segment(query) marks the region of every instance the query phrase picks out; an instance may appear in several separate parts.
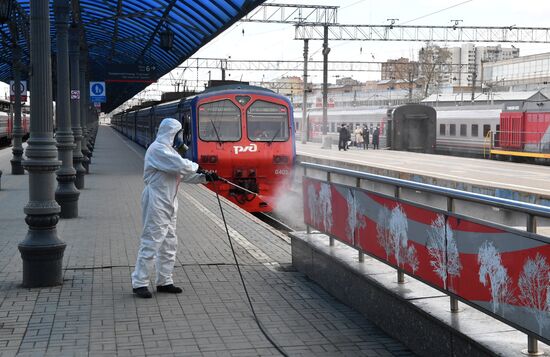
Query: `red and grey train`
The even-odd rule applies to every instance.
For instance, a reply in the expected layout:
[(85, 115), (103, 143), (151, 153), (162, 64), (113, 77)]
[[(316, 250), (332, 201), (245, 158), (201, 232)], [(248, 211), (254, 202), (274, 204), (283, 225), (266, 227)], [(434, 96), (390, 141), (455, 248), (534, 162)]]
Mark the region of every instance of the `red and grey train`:
[[(10, 106), (10, 102), (5, 100), (0, 100), (0, 145), (10, 145), (12, 141), (13, 137), (13, 119), (12, 112)], [(29, 136), (30, 128), (30, 118), (28, 110), (28, 107), (23, 107), (21, 115), (21, 124), (23, 131), (23, 139), (25, 139)]]
[[(189, 149), (186, 153), (187, 158), (196, 162), (206, 170), (213, 170), (220, 176), (241, 187), (234, 186), (222, 181), (216, 184), (219, 193), (249, 212), (270, 212), (275, 207), (277, 194), (289, 184), (295, 159), (294, 121), (292, 105), (287, 98), (264, 88), (239, 84), (213, 87), (199, 94), (179, 100), (115, 114), (111, 120), (111, 125), (130, 139), (146, 147), (155, 139), (157, 129), (162, 119), (168, 117), (175, 118), (181, 122), (184, 129), (185, 141)], [(214, 190), (214, 184), (209, 182), (208, 187)]]
[[(515, 161), (550, 162), (550, 101), (515, 101), (501, 105), (480, 105), (456, 107), (441, 107), (435, 108), (437, 113), (436, 126), (436, 141), (434, 146), (437, 153), (465, 156), (505, 159), (510, 159)], [(372, 127), (377, 125), (381, 126), (381, 147), (386, 143), (386, 131), (388, 119), (391, 119), (395, 108), (341, 108), (335, 109), (329, 108), (328, 113), (328, 133), (337, 137), (336, 130), (342, 123), (346, 123), (353, 127), (357, 125)], [(320, 132), (322, 116), (320, 110), (314, 109), (308, 113), (310, 138), (315, 138), (316, 131)], [(301, 115), (297, 113), (297, 122)]]

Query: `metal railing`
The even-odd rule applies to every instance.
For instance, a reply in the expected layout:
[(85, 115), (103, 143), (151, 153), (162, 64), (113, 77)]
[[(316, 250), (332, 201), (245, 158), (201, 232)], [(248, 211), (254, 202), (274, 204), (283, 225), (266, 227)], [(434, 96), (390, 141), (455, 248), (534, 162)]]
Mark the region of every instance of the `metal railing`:
[[(494, 268), (518, 276), (528, 275), (534, 263), (543, 264), (550, 273), (550, 239), (536, 234), (537, 228), (537, 217), (550, 218), (550, 207), (479, 194), (346, 169), (311, 163), (301, 162), (300, 166), (304, 168), (304, 216), (309, 234), (313, 228), (327, 234), (331, 246), (336, 239), (357, 249), (359, 261), (364, 262), (364, 253), (397, 268), (398, 282), (403, 283), (406, 273), (450, 295), (450, 310), (457, 314), (459, 300), (504, 322), (526, 333), (528, 337), (528, 347), (524, 352), (531, 355), (538, 354), (538, 339), (550, 344), (550, 339), (544, 329), (550, 329), (550, 287), (542, 295), (549, 295), (545, 301), (529, 302), (529, 287), (525, 286), (528, 276), (522, 281), (518, 280), (513, 291), (507, 289), (514, 284), (511, 280), (497, 282), (497, 275), (485, 272)], [(434, 271), (429, 270), (433, 263), (414, 256), (408, 266), (402, 261), (408, 253), (395, 253), (395, 259), (386, 251), (384, 257), (380, 236), (388, 235), (389, 240), (399, 236), (407, 242), (408, 211), (416, 211), (416, 216), (432, 217), (425, 224), (427, 232), (413, 232), (414, 238), (410, 242), (409, 252), (422, 249), (426, 251), (423, 257), (439, 254), (442, 284), (433, 283)], [(495, 207), (527, 215), (523, 231), (455, 213), (455, 201), (471, 202), (491, 208)], [(463, 287), (452, 288), (453, 282), (460, 282), (461, 274), (455, 274), (457, 267), (462, 269), (463, 276), (479, 276), (479, 284), (488, 285), (493, 292), (492, 299), (482, 304), (469, 298)], [(446, 209), (435, 208), (402, 199), (402, 189), (424, 192), (444, 197), (446, 201)], [(464, 244), (460, 237), (471, 238), (468, 234), (475, 234), (475, 247), (467, 246), (469, 256), (477, 253), (479, 272), (476, 267), (459, 265)], [(362, 180), (393, 186), (393, 196), (363, 189)], [(514, 266), (503, 267), (500, 254), (495, 247), (507, 249), (505, 254), (519, 254)], [(353, 223), (353, 229), (349, 229), (345, 236), (331, 228), (331, 219)], [(376, 231), (359, 228), (362, 217), (376, 223)], [(366, 249), (367, 241), (373, 244), (373, 234), (378, 242), (378, 251)], [(460, 224), (468, 224), (472, 227), (478, 227), (479, 232), (462, 229)], [(342, 176), (348, 184), (333, 183), (336, 175)], [(317, 177), (326, 175), (324, 181), (307, 176), (315, 171)], [(435, 243), (429, 241), (439, 234), (439, 249)], [(527, 248), (531, 255), (536, 254), (536, 258), (525, 258)], [(334, 195), (344, 195), (342, 199), (332, 201)], [(398, 226), (405, 227), (405, 232), (395, 232)], [(498, 234), (505, 238), (501, 242), (494, 239)], [(454, 266), (450, 266), (453, 255), (457, 261)], [(500, 296), (499, 292), (508, 294), (507, 300)], [(418, 230), (420, 223), (415, 221), (414, 229)], [(527, 262), (522, 267), (519, 258)], [(413, 241), (420, 236), (423, 242)], [(396, 250), (402, 249), (393, 244)]]
[(496, 131), (488, 131), (488, 132), (484, 139), (483, 152), (484, 150), (484, 157), (489, 158), (497, 151), (505, 152), (512, 156), (529, 156), (545, 158), (550, 157), (550, 134), (545, 132), (517, 131), (507, 131), (500, 130)]

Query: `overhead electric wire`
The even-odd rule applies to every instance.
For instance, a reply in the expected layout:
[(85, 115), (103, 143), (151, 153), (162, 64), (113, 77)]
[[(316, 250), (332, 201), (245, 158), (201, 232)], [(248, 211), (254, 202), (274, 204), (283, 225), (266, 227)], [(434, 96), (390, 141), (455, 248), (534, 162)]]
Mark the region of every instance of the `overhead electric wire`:
[(467, 3), (472, 1), (474, 0), (467, 0), (462, 2), (440, 10), (427, 14), (405, 22), (399, 24), (399, 25), (403, 25), (429, 16), (442, 12), (450, 9)]

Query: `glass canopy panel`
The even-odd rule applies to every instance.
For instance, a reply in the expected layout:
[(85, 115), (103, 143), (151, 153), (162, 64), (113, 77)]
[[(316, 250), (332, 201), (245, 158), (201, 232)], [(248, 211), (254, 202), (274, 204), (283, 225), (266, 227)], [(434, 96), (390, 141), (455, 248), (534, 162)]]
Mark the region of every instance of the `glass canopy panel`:
[[(108, 81), (107, 92), (108, 101), (102, 108), (107, 111), (114, 109), (146, 87), (150, 83), (129, 83), (109, 82), (109, 69), (113, 64), (144, 65), (154, 65), (157, 69), (154, 80), (159, 78), (186, 60), (203, 46), (253, 9), (261, 4), (265, 0), (214, 0), (210, 1), (190, 0), (80, 0), (80, 14), (76, 17), (83, 26), (82, 36), (84, 48), (88, 48), (89, 79)], [(26, 33), (19, 34), (17, 42), (22, 49), (23, 63), (28, 65), (30, 57), (28, 40), (30, 13), (30, 0), (16, 0), (20, 13), (18, 18)], [(8, 83), (12, 77), (11, 44), (3, 40), (0, 53), (0, 80)], [(167, 25), (174, 33), (174, 46), (170, 52), (160, 48), (159, 33), (164, 30)], [(50, 0), (50, 30), (52, 41), (52, 53), (56, 53), (55, 29), (53, 0)], [(12, 39), (7, 26), (0, 26), (0, 33), (3, 39)], [(23, 73), (22, 77), (26, 79), (27, 75)]]

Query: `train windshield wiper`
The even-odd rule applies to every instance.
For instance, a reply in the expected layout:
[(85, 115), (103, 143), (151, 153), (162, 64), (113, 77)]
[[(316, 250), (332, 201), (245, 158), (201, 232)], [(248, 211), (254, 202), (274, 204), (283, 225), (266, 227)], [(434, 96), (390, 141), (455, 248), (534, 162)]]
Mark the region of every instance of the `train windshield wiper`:
[(273, 137), (271, 139), (268, 144), (269, 145), (273, 144), (272, 143), (278, 135), (281, 130), (281, 127), (279, 127), (277, 131)]
[(210, 121), (211, 123), (217, 138), (218, 144), (222, 145), (222, 142), (217, 129), (213, 121), (212, 120), (211, 118)]

